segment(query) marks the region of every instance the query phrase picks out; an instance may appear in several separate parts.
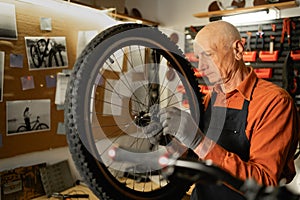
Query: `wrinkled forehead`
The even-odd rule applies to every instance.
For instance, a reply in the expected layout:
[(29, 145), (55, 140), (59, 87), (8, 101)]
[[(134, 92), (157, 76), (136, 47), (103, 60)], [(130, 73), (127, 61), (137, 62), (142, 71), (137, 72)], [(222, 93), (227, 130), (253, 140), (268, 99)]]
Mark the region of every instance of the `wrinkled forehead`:
[(195, 38), (194, 39), (194, 47), (196, 47), (202, 49), (212, 48), (212, 46), (214, 46), (217, 41), (218, 39), (219, 41), (219, 32), (218, 34), (215, 30), (214, 32), (211, 27), (204, 27), (197, 33)]
[(195, 54), (199, 54), (203, 52), (208, 52), (213, 51), (212, 46), (212, 44), (210, 40), (196, 40), (196, 38), (193, 42), (193, 46), (194, 52)]
[(198, 54), (202, 52), (203, 50), (203, 48), (201, 44), (196, 40), (194, 40), (193, 43), (193, 49), (195, 54)]

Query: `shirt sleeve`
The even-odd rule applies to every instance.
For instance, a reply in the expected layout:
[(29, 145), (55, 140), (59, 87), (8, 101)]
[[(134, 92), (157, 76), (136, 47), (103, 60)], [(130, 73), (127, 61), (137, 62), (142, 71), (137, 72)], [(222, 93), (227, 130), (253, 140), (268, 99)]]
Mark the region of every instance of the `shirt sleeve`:
[(260, 106), (266, 108), (263, 114), (257, 122), (254, 127), (247, 127), (246, 134), (251, 137), (249, 138), (250, 144), (250, 157), (249, 161), (245, 162), (237, 155), (226, 150), (217, 144), (211, 143), (210, 146), (210, 151), (203, 156), (202, 143), (195, 149), (195, 153), (201, 158), (207, 160), (212, 160), (214, 164), (224, 169), (234, 176), (243, 180), (250, 178), (254, 178), (258, 183), (266, 185), (278, 185), (286, 166), (291, 167), (290, 174), (285, 174), (288, 182), (295, 176), (295, 172), (293, 160), (293, 156), (297, 145), (298, 126), (296, 110), (292, 98), (280, 96)]

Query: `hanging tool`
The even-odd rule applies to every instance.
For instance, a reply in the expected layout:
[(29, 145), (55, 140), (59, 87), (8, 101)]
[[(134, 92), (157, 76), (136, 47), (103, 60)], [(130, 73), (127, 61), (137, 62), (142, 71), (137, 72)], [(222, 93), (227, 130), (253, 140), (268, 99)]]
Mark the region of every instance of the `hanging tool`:
[(283, 21), (281, 37), (280, 44), (281, 42), (280, 47), (280, 51), (279, 53), (281, 54), (283, 50), (284, 46), (284, 42), (285, 34), (287, 35), (288, 47), (290, 51), (291, 49), (291, 25), (294, 30), (296, 27), (295, 21), (294, 23), (290, 18), (284, 18)]
[(293, 61), (290, 55), (291, 53), (291, 51), (290, 50), (285, 58), (285, 59), (283, 67), (283, 73), (282, 75), (283, 85), (282, 87), (287, 90), (292, 97), (295, 98), (295, 96), (300, 94), (300, 78), (298, 75), (298, 71), (293, 68)]
[(276, 32), (276, 24), (271, 24), (272, 30), (274, 32)]
[[(275, 36), (271, 35), (270, 34), (270, 39), (269, 48), (270, 54), (273, 54), (274, 50), (274, 48)], [(271, 24), (272, 31), (275, 32), (276, 32), (276, 24), (272, 23), (274, 24)]]
[(247, 38), (246, 51), (251, 51), (250, 40), (251, 42), (251, 37), (252, 33), (251, 32), (247, 32)]
[(258, 46), (258, 40), (261, 39), (262, 41), (262, 48), (261, 49), (265, 48), (264, 47), (264, 33), (262, 29), (262, 25), (258, 25), (258, 31), (256, 33), (255, 48), (258, 49), (257, 44)]
[(273, 55), (274, 49), (274, 44), (275, 38), (272, 34), (270, 37), (269, 51), (271, 55), (272, 53)]

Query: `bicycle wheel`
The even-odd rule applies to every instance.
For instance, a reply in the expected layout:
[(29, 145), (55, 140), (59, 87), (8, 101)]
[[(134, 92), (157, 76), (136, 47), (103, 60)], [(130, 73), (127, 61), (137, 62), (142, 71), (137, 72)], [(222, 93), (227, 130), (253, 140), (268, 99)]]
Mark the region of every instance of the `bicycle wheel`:
[(30, 51), (32, 62), (35, 68), (40, 68), (42, 65), (42, 61), (40, 57), (40, 53), (38, 49), (35, 45), (33, 45), (30, 47)]
[(27, 130), (26, 126), (21, 125), (21, 126), (18, 127), (17, 132), (23, 132), (27, 131)]
[[(120, 24), (103, 31), (90, 42), (77, 60), (72, 73), (66, 97), (65, 120), (68, 142), (73, 159), (80, 173), (93, 192), (101, 199), (143, 199), (147, 200), (168, 199), (180, 199), (191, 185), (172, 178), (166, 179), (162, 174), (162, 169), (156, 169), (148, 166), (147, 162), (153, 159), (152, 154), (160, 150), (162, 146), (167, 145), (169, 141), (164, 141), (164, 144), (154, 145), (150, 142), (150, 138), (143, 133), (148, 124), (156, 117), (151, 111), (170, 106), (176, 106), (191, 113), (196, 121), (200, 121), (202, 109), (201, 104), (201, 94), (190, 63), (184, 58), (182, 53), (175, 44), (156, 28), (135, 24)], [(128, 160), (114, 161), (108, 155), (109, 149), (115, 146), (120, 147), (125, 151), (136, 153), (142, 161), (137, 164)], [(182, 99), (188, 99), (189, 108), (183, 106)], [(178, 91), (178, 86), (183, 86), (184, 94)], [(168, 81), (170, 70), (173, 74), (172, 81)]]
[(59, 47), (55, 47), (55, 50), (51, 50), (49, 54), (48, 63), (49, 63), (48, 67), (56, 67), (65, 66), (65, 64), (64, 59), (62, 54), (64, 50), (65, 51), (63, 46), (59, 45), (57, 46)]
[(48, 125), (44, 123), (40, 123), (36, 128), (36, 130), (40, 130), (47, 129), (50, 127)]

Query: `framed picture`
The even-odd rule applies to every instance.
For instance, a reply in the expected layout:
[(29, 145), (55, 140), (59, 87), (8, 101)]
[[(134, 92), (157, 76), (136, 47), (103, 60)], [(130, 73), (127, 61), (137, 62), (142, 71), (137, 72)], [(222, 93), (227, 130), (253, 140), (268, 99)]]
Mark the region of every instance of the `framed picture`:
[(0, 2), (0, 39), (15, 40), (17, 39), (17, 29), (16, 22), (15, 5), (13, 4), (4, 3)]
[(50, 99), (42, 99), (40, 100), (26, 100), (8, 101), (6, 102), (7, 124), (7, 135), (9, 136), (19, 134), (23, 134), (32, 132), (45, 131), (50, 130)]
[(5, 56), (5, 52), (1, 51), (0, 52), (0, 102), (4, 101), (3, 100), (3, 85), (4, 79), (3, 81), (4, 75), (4, 64)]
[(59, 68), (64, 68), (68, 66), (67, 50), (66, 45), (66, 38), (64, 37), (25, 37), (25, 42), (28, 62), (29, 70), (39, 70)]

